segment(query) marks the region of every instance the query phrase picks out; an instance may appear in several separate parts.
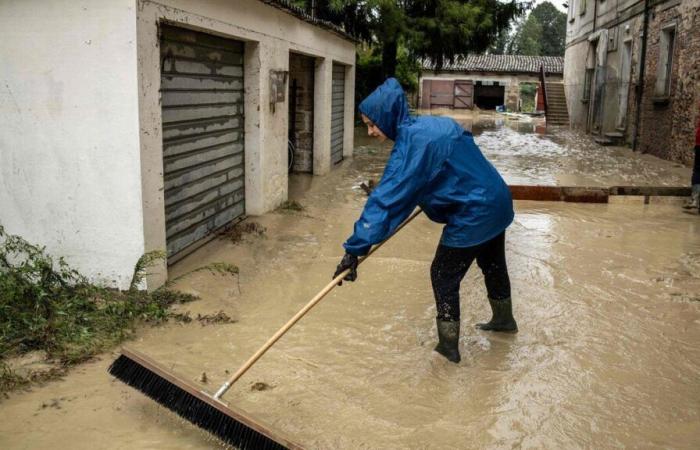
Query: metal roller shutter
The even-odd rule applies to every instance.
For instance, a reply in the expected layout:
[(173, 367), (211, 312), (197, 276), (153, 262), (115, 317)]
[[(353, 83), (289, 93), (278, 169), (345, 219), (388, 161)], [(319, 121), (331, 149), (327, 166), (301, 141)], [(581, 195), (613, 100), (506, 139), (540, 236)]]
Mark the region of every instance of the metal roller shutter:
[(173, 255), (183, 254), (197, 242), (245, 213), (244, 192), (243, 46), (241, 42), (169, 26), (161, 26), (161, 89), (163, 132), (164, 188), (167, 254), (171, 262)]
[(345, 78), (345, 66), (334, 63), (332, 77), (332, 103), (331, 126), (331, 160), (333, 164), (339, 163), (343, 158), (344, 119)]

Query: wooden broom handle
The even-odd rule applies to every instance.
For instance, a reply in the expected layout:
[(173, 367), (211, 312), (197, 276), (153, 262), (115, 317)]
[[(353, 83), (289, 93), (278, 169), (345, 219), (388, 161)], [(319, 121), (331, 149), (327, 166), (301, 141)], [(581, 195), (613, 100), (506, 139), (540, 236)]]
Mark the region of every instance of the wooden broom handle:
[[(283, 326), (250, 358), (225, 382), (213, 397), (218, 400), (230, 387), (237, 380), (275, 343), (295, 324), (318, 303), (349, 273), (350, 269), (347, 269), (337, 276)], [(358, 266), (377, 250), (400, 230), (423, 211), (419, 208), (402, 223), (397, 228), (391, 236), (373, 247), (366, 256), (360, 258), (358, 262)]]

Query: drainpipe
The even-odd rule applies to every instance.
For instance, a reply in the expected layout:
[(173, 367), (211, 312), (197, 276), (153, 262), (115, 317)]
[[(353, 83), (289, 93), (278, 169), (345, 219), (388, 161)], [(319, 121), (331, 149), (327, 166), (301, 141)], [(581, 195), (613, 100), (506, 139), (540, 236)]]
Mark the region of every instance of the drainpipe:
[(597, 7), (598, 1), (596, 0), (593, 1), (594, 5), (594, 13), (592, 30), (591, 34), (593, 34), (596, 30), (597, 11)]
[(636, 105), (634, 134), (632, 144), (632, 150), (637, 151), (640, 119), (641, 114), (642, 98), (644, 86), (645, 65), (647, 44), (649, 17), (649, 0), (645, 0), (644, 7), (644, 19), (640, 60), (639, 81), (636, 88), (637, 92), (637, 98)]

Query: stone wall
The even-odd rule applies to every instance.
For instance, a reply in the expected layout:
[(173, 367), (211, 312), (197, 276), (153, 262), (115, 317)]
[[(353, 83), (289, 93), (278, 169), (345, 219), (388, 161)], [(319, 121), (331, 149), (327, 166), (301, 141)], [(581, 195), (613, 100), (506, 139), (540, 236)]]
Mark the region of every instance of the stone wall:
[[(314, 79), (315, 62), (313, 58), (297, 54), (290, 54), (289, 78), (290, 120), (290, 138), (295, 146), (294, 159), (292, 171), (313, 173), (313, 129)], [(292, 99), (296, 100), (292, 106)]]
[[(591, 130), (597, 133), (620, 132), (628, 144), (637, 143), (636, 149), (666, 159), (686, 163), (692, 162), (694, 129), (699, 112), (700, 90), (700, 0), (652, 0), (649, 15), (649, 24), (643, 78), (641, 79), (641, 51), (643, 36), (644, 2), (616, 0), (618, 4), (627, 4), (629, 8), (602, 7), (598, 10), (595, 32), (587, 20), (579, 20), (577, 15), (568, 25), (564, 77), (571, 127)], [(614, 44), (607, 49), (604, 66), (604, 91), (599, 117), (600, 128), (591, 127), (591, 105), (583, 96), (586, 61), (590, 56), (591, 40), (603, 32), (608, 32), (608, 44)], [(675, 40), (671, 70), (671, 90), (667, 98), (660, 98), (655, 92), (663, 28), (675, 24)], [(631, 44), (631, 62), (629, 80), (625, 80), (623, 62), (625, 43)], [(638, 95), (642, 91), (640, 122), (636, 123)], [(625, 99), (627, 107), (624, 112)]]
[[(667, 2), (657, 5), (650, 16), (646, 58), (644, 87), (642, 100), (638, 149), (643, 152), (653, 154), (662, 158), (690, 164), (693, 160), (694, 132), (698, 119), (700, 98), (700, 0), (686, 0), (669, 8), (675, 2)], [(675, 42), (673, 52), (670, 95), (666, 98), (660, 98), (655, 92), (662, 28), (676, 22)]]

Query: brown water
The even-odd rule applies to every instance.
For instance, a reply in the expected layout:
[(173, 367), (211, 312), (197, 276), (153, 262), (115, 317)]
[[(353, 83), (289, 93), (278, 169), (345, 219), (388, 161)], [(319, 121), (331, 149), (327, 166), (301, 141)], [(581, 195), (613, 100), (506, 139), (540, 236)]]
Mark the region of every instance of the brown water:
[[(477, 331), (472, 324), (489, 317), (482, 277), (473, 268), (462, 283), (462, 363), (454, 366), (432, 352), (436, 340), (429, 268), (441, 227), (420, 216), (359, 269), (359, 280), (336, 289), (251, 369), (227, 395), (225, 399), (312, 449), (579, 448), (642, 447), (699, 448), (700, 442), (700, 225), (698, 218), (666, 205), (588, 205), (517, 202), (515, 223), (508, 229), (507, 248), (519, 334), (506, 336)], [(381, 171), (388, 148), (366, 147), (327, 177), (294, 177), (290, 193), (307, 208), (301, 213), (273, 213), (254, 219), (268, 228), (265, 237), (249, 236), (239, 245), (218, 239), (172, 268), (175, 276), (216, 260), (239, 265), (240, 281), (199, 271), (177, 283), (181, 289), (201, 295), (202, 300), (180, 307), (197, 315), (223, 310), (238, 321), (227, 325), (174, 324), (143, 330), (131, 345), (194, 381), (207, 374), (206, 390), (213, 390), (328, 281), (342, 253), (341, 243), (347, 236), (365, 200), (357, 182)], [(52, 449), (56, 448), (205, 449), (218, 444), (130, 388), (110, 379), (105, 370), (115, 355), (106, 355), (99, 361), (78, 367), (64, 380), (11, 396), (0, 403), (0, 448)], [(261, 381), (271, 388), (259, 392), (251, 387)]]

